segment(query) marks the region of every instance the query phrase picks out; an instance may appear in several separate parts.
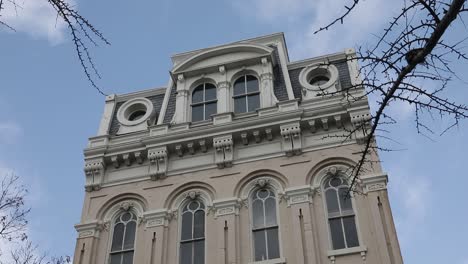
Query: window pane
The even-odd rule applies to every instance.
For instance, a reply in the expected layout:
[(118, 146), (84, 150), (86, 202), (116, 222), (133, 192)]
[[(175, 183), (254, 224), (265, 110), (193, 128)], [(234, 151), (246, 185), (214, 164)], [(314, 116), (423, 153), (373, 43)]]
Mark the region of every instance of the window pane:
[(193, 239), (192, 238), (192, 213), (188, 212), (182, 215), (182, 221), (181, 240)]
[(338, 200), (336, 191), (334, 189), (330, 189), (325, 192), (326, 196), (326, 200), (328, 212), (329, 214), (332, 213), (339, 213), (339, 211)]
[(212, 84), (207, 84), (209, 83), (205, 84), (205, 101), (214, 100), (217, 98), (216, 93), (216, 87)]
[(358, 236), (357, 233), (354, 216), (349, 216), (351, 217), (345, 217), (343, 218), (343, 222), (345, 230), (346, 240), (348, 248), (349, 247), (355, 247), (359, 246)]
[(242, 113), (247, 111), (246, 108), (246, 97), (244, 96), (242, 97), (234, 98), (234, 109), (235, 113)]
[(122, 254), (112, 254), (110, 257), (110, 264), (121, 264), (121, 260)]
[(204, 120), (203, 111), (203, 106), (205, 105), (199, 105), (195, 106), (192, 106), (192, 122), (200, 121)]
[(119, 223), (115, 225), (114, 230), (112, 244), (111, 251), (121, 250), (122, 248), (123, 239), (124, 231), (124, 225), (121, 223)]
[(203, 85), (201, 85), (197, 87), (192, 94), (192, 103), (204, 102), (203, 101)]
[(126, 227), (124, 243), (124, 249), (133, 249), (134, 245), (135, 234), (136, 228), (136, 222), (132, 221), (132, 222), (127, 223)]
[(351, 211), (352, 213), (352, 205), (351, 198), (348, 194), (347, 196), (348, 189), (347, 187), (343, 187), (339, 189), (339, 193), (340, 203), (342, 211)]
[(194, 242), (190, 242), (188, 243), (181, 243), (180, 252), (180, 264), (192, 264), (192, 243)]
[(253, 227), (255, 228), (259, 228), (264, 227), (263, 202), (260, 200), (254, 200), (252, 203), (252, 209), (253, 223)]
[(254, 242), (255, 262), (256, 261), (266, 260), (267, 258), (266, 251), (265, 234), (265, 230), (262, 230), (253, 232)]
[(214, 103), (210, 103), (205, 105), (205, 120), (210, 120), (211, 116), (212, 115), (217, 113), (217, 104), (215, 101)]
[(265, 218), (266, 226), (275, 226), (276, 224), (276, 200), (273, 198), (269, 198), (265, 200), (265, 214), (266, 214)]
[(249, 95), (248, 98), (248, 111), (250, 112), (254, 111), (259, 108), (260, 108), (259, 94), (254, 94), (256, 95)]
[(341, 222), (341, 218), (336, 218), (338, 219), (329, 219), (331, 237), (332, 239), (333, 249), (340, 249), (345, 248), (344, 240)]
[(192, 238), (203, 238), (204, 236), (205, 216), (205, 212), (200, 210), (196, 212), (195, 211), (194, 220), (194, 237)]
[(280, 257), (279, 246), (278, 232), (278, 228), (273, 228), (275, 229), (269, 229), (267, 230), (268, 252), (268, 258), (271, 259), (278, 258)]
[(127, 213), (129, 212), (126, 213), (121, 216), (122, 221), (126, 222), (130, 220), (132, 216), (131, 213)]
[(342, 184), (342, 180), (339, 178), (334, 178), (330, 179), (330, 185), (334, 187), (337, 187)]
[(256, 77), (249, 75), (247, 77), (247, 91), (248, 93), (253, 92), (255, 92), (259, 90), (259, 88), (258, 79)]
[(131, 252), (127, 252), (123, 254), (123, 260), (122, 264), (132, 264), (133, 262), (133, 256), (134, 252), (132, 250)]
[(205, 251), (204, 244), (204, 240), (202, 240), (194, 242), (194, 264), (203, 264), (204, 262), (204, 255)]
[(234, 87), (233, 95), (238, 95), (245, 94), (245, 87), (244, 76), (242, 76), (235, 82)]

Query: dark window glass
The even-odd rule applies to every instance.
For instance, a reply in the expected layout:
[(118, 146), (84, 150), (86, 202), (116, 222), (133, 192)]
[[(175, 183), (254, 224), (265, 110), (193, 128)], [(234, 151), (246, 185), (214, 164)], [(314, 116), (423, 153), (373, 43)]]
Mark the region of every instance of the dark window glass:
[(268, 253), (268, 258), (271, 259), (278, 258), (280, 257), (279, 246), (278, 232), (278, 228), (267, 229)]
[(359, 246), (359, 244), (357, 232), (355, 223), (354, 216), (350, 216), (348, 217), (344, 217), (343, 219), (343, 223), (345, 231), (346, 240), (348, 248), (349, 247), (355, 247)]
[(236, 80), (233, 87), (234, 107), (234, 111), (237, 113), (249, 112), (254, 111), (260, 107), (259, 83), (258, 79), (254, 76), (250, 75), (244, 75)]
[(337, 187), (341, 185), (342, 183), (341, 179), (339, 178), (333, 178), (331, 179), (330, 180), (330, 185), (333, 187)]
[(333, 249), (340, 249), (345, 248), (344, 238), (343, 235), (341, 222), (341, 218), (334, 218), (336, 219), (331, 219), (329, 220), (330, 226)]
[(123, 249), (131, 249), (134, 247), (134, 243), (136, 228), (136, 223), (133, 221), (128, 223), (127, 222), (125, 236), (124, 245)]
[(216, 114), (217, 112), (217, 97), (216, 92), (217, 94), (216, 86), (212, 84), (208, 83), (204, 83), (195, 88), (192, 94), (192, 122), (202, 121), (210, 119), (211, 115)]
[(192, 239), (192, 217), (193, 217), (192, 213), (188, 212), (182, 214), (182, 234), (181, 239), (184, 240)]
[(204, 262), (204, 255), (205, 251), (204, 244), (204, 240), (200, 240), (195, 242), (194, 243), (194, 264), (203, 264)]
[(250, 112), (254, 111), (260, 107), (259, 94), (255, 94), (253, 95), (249, 95), (248, 98), (248, 112)]
[(329, 81), (329, 78), (327, 76), (319, 75), (317, 76), (316, 76), (312, 78), (311, 79), (309, 83), (312, 85), (319, 86), (325, 84)]
[(199, 86), (198, 86), (194, 91), (192, 95), (192, 104), (197, 103), (203, 102), (204, 101), (203, 92), (203, 85)]
[(211, 103), (205, 104), (205, 120), (209, 119), (211, 116), (212, 115), (217, 113), (217, 103), (215, 102), (213, 103)]
[(143, 117), (146, 113), (147, 112), (142, 110), (138, 110), (130, 114), (130, 116), (128, 118), (129, 121), (134, 121), (139, 119)]
[(261, 230), (257, 231), (253, 231), (254, 241), (255, 261), (259, 261), (268, 259), (267, 256), (266, 250), (265, 231), (267, 230)]
[(180, 263), (183, 264), (192, 264), (192, 243), (190, 242), (186, 242), (188, 243), (181, 243), (180, 254)]
[(192, 122), (200, 121), (204, 120), (204, 106), (203, 104), (201, 105), (192, 106)]
[(246, 78), (246, 87), (247, 93), (250, 93), (259, 91), (259, 87), (258, 80), (257, 78), (251, 75), (247, 75)]
[(337, 195), (336, 190), (332, 189), (328, 189), (325, 193), (326, 193), (326, 201), (329, 214), (330, 213), (335, 213), (339, 212), (338, 199)]
[(342, 187), (339, 189), (339, 193), (341, 209), (343, 212), (346, 211), (352, 211), (352, 205), (351, 198), (348, 194), (348, 188), (346, 187)]
[(121, 264), (121, 260), (122, 256), (121, 254), (112, 254), (110, 257), (110, 264)]
[(204, 101), (209, 101), (218, 99), (217, 98), (216, 91), (216, 87), (214, 85), (210, 84), (206, 84), (205, 89), (205, 97)]
[(194, 221), (194, 237), (192, 238), (203, 238), (204, 236), (204, 226), (205, 212), (201, 210), (197, 210), (199, 211), (195, 212)]
[(258, 189), (252, 195), (252, 199), (251, 203), (253, 222), (253, 231), (254, 256), (256, 261), (279, 258), (279, 249), (278, 230), (276, 214), (276, 199), (274, 193), (268, 189)]
[(204, 264), (204, 252), (205, 242), (204, 238), (205, 224), (205, 212), (204, 210), (205, 206), (199, 200), (192, 200), (185, 205), (182, 211), (182, 217), (181, 224), (182, 226), (180, 248), (180, 264)]
[(114, 228), (113, 239), (112, 244), (111, 251), (117, 251), (122, 249), (123, 237), (124, 233), (124, 229), (125, 227), (123, 223), (117, 223)]
[(242, 97), (234, 98), (234, 110), (236, 113), (240, 113), (247, 112), (246, 103), (246, 97), (244, 96)]
[(130, 252), (123, 253), (123, 259), (122, 264), (132, 264), (133, 262), (133, 252), (134, 251)]

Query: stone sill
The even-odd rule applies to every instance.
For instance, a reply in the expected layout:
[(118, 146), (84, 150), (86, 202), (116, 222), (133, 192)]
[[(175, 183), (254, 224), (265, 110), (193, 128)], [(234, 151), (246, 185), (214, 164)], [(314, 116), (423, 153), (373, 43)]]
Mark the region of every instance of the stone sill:
[(284, 258), (275, 258), (277, 259), (272, 259), (268, 260), (260, 261), (249, 262), (248, 264), (286, 264), (286, 259)]
[(367, 247), (365, 246), (358, 246), (360, 247), (347, 248), (335, 250), (330, 250), (327, 252), (328, 256), (329, 257), (333, 257), (345, 255), (355, 254), (360, 253), (361, 255), (363, 254), (365, 255), (367, 251)]

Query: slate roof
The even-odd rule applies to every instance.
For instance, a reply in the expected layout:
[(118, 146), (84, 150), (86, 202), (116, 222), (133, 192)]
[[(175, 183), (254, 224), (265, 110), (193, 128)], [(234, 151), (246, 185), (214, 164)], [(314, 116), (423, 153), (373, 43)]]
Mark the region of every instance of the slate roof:
[[(145, 97), (148, 99), (152, 102), (153, 106), (153, 110), (156, 114), (156, 116), (158, 116), (161, 109), (165, 94), (163, 93), (161, 94)], [(109, 132), (110, 135), (116, 135), (120, 127), (120, 124), (117, 119), (117, 112), (124, 102), (118, 102), (116, 105)]]

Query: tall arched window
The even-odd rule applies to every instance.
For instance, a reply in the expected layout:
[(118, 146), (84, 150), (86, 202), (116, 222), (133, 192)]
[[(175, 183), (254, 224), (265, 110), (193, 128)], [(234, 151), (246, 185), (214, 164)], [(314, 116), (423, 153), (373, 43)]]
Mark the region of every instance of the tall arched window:
[(234, 113), (239, 113), (255, 111), (256, 109), (260, 107), (260, 99), (259, 84), (258, 80), (255, 76), (249, 75), (244, 75), (236, 80), (233, 87), (234, 109)]
[(132, 212), (128, 211), (124, 212), (117, 217), (114, 223), (112, 241), (110, 256), (110, 264), (133, 264), (134, 246), (135, 237), (136, 229), (136, 216)]
[(216, 86), (210, 83), (203, 83), (198, 86), (193, 90), (192, 97), (192, 102), (191, 106), (192, 110), (192, 122), (207, 120), (211, 117), (210, 116), (217, 113), (217, 103)]
[(252, 230), (254, 250), (254, 255), (255, 261), (259, 261), (278, 258), (280, 257), (279, 247), (278, 228), (276, 208), (277, 201), (274, 192), (267, 188), (260, 188), (252, 193), (251, 199), (252, 221)]
[(323, 189), (324, 188), (330, 233), (333, 249), (340, 249), (360, 246), (355, 221), (355, 214), (353, 209), (351, 197), (347, 196), (348, 190), (348, 186), (344, 179), (337, 177), (333, 177), (327, 179), (324, 183)]
[(189, 201), (188, 201), (182, 209), (181, 213), (182, 215), (181, 226), (180, 249), (180, 264), (203, 264), (205, 256), (205, 206), (200, 200), (194, 199)]

